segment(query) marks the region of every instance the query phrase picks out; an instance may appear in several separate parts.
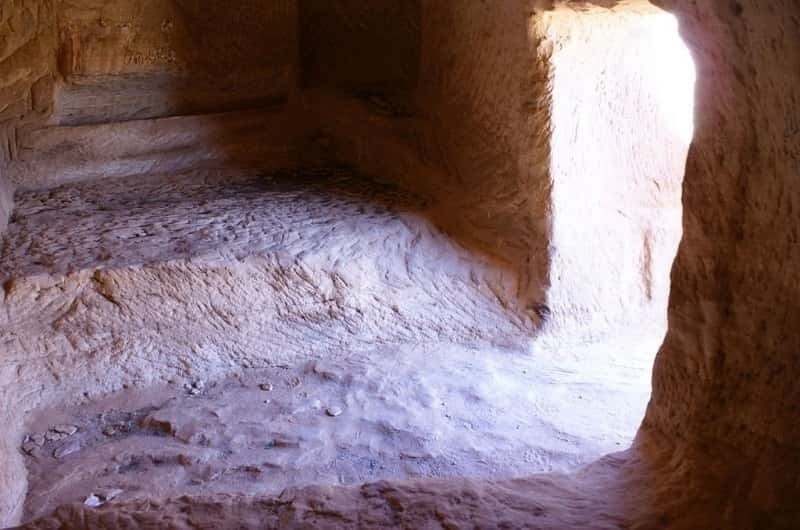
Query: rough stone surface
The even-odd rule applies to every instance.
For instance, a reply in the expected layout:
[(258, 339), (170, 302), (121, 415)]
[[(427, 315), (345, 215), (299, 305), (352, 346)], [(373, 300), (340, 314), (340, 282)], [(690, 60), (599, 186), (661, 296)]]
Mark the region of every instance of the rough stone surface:
[[(558, 193), (573, 190), (558, 175), (558, 129), (549, 129), (558, 109), (558, 53), (537, 24), (562, 3), (570, 16), (650, 11), (645, 2), (512, 0), (507, 2), (430, 1), (387, 4), (386, 16), (400, 9), (399, 24), (390, 24), (359, 2), (241, 3), (241, 11), (222, 3), (11, 0), (0, 8), (0, 178), (37, 189), (58, 183), (58, 149), (41, 159), (48, 171), (14, 165), (40, 159), (18, 151), (19, 139), (49, 134), (40, 122), (60, 116), (51, 99), (62, 81), (76, 85), (60, 93), (64, 122), (99, 127), (87, 136), (102, 139), (103, 122), (205, 111), (219, 85), (207, 84), (195, 100), (180, 95), (174, 104), (156, 101), (137, 116), (149, 82), (157, 93), (181, 67), (202, 78), (216, 66), (232, 69), (240, 55), (250, 71), (264, 65), (265, 85), (254, 88), (256, 104), (285, 100), (288, 114), (313, 124), (297, 135), (309, 158), (335, 156), (417, 192), (429, 209), (425, 218), (412, 220), (376, 207), (332, 223), (342, 235), (326, 231), (330, 216), (317, 218), (253, 201), (254, 210), (214, 209), (206, 178), (176, 189), (147, 180), (109, 181), (114, 191), (93, 202), (91, 193), (104, 185), (23, 192), (3, 247), (4, 282), (0, 421), (9, 428), (0, 439), (0, 521), (19, 522), (26, 488), (21, 416), (46, 401), (76, 402), (80, 393), (116, 390), (136, 374), (204, 376), (268, 359), (247, 336), (252, 328), (278, 335), (271, 322), (290, 320), (287, 356), (303, 351), (331, 318), (370, 345), (384, 337), (405, 342), (403, 305), (388, 302), (402, 291), (432, 315), (441, 298), (465, 313), (476, 300), (494, 299), (478, 327), (497, 325), (496, 337), (524, 336), (554, 313), (546, 304), (552, 256), (567, 249), (557, 243)], [(462, 479), (301, 488), (271, 499), (221, 495), (109, 503), (96, 509), (77, 503), (31, 524), (30, 528), (242, 526), (408, 527), (793, 528), (800, 526), (800, 435), (799, 224), (800, 7), (794, 0), (658, 1), (676, 15), (697, 67), (696, 127), (683, 182), (683, 237), (672, 272), (668, 335), (654, 366), (652, 398), (635, 446), (570, 475), (550, 474), (504, 482)], [(431, 239), (451, 272), (422, 287), (410, 268), (384, 270), (358, 248), (373, 245), (389, 256)], [(56, 76), (128, 74), (126, 104), (83, 118), (79, 112), (94, 80), (56, 80)], [(280, 233), (260, 234), (248, 216), (263, 214), (312, 225), (325, 246), (285, 235), (286, 252), (271, 246)], [(374, 83), (378, 86), (354, 95), (380, 112), (350, 113), (349, 103), (328, 108), (326, 96), (306, 98), (300, 88), (350, 89)], [(443, 329), (425, 317), (412, 325), (423, 337), (480, 337), (473, 316), (449, 320)], [(191, 344), (170, 333), (196, 316), (177, 300), (202, 299), (205, 330)], [(358, 274), (344, 284), (376, 287), (379, 295), (351, 294), (326, 267), (345, 255)], [(59, 239), (58, 216), (44, 199), (52, 199), (77, 226), (80, 242)], [(326, 192), (309, 202), (347, 213), (365, 207), (361, 201), (333, 198)], [(365, 218), (397, 229), (400, 246), (372, 239)], [(262, 296), (233, 296), (253, 276), (276, 288)], [(184, 220), (195, 214), (216, 243), (208, 248)], [(336, 20), (315, 40), (302, 20)], [(497, 295), (475, 285), (468, 269), (480, 262), (478, 286), (500, 285)], [(189, 199), (159, 206), (155, 196), (186, 193)], [(231, 221), (244, 228), (246, 246), (225, 229)], [(261, 246), (268, 258), (239, 255), (252, 244)], [(117, 210), (132, 209), (130, 218), (102, 210), (117, 197)], [(245, 302), (252, 321), (229, 318)], [(221, 106), (237, 110), (244, 99), (234, 94)], [(133, 222), (144, 204), (156, 216)], [(74, 130), (65, 128), (54, 134), (56, 147)], [(214, 127), (194, 145), (214, 144)], [(428, 229), (434, 220), (453, 240)], [(365, 325), (355, 309), (375, 317)], [(663, 159), (676, 163), (671, 145)], [(247, 181), (232, 185), (247, 195)], [(144, 199), (152, 185), (153, 203)]]
[(384, 0), (379, 7), (357, 0), (298, 0), (298, 16), (301, 81), (304, 88), (326, 88), (364, 95), (401, 94), (414, 88), (417, 82), (419, 64), (421, 7), (420, 0)]
[[(113, 396), (100, 396), (78, 406), (55, 406), (28, 415), (27, 430), (38, 431), (53, 423), (68, 422), (80, 427), (72, 436), (80, 450), (60, 458), (51, 455), (64, 441), (45, 441), (25, 458), (29, 484), (24, 520), (47, 515), (60, 505), (76, 502), (103, 489), (122, 489), (118, 502), (203, 493), (277, 495), (290, 486), (350, 484), (421, 477), (521, 478), (537, 472), (571, 472), (603, 455), (626, 447), (636, 432), (646, 404), (648, 369), (657, 340), (647, 340), (634, 349), (632, 340), (623, 342), (629, 354), (615, 358), (615, 369), (597, 370), (598, 365), (585, 362), (586, 354), (600, 355), (596, 345), (582, 349), (561, 350), (526, 356), (509, 349), (464, 347), (443, 344), (377, 345), (374, 351), (321, 361), (244, 370), (231, 377), (206, 381), (202, 386), (177, 379), (162, 385), (131, 384)], [(267, 378), (275, 384), (270, 392), (261, 391), (254, 382)], [(607, 344), (610, 352), (618, 351), (621, 344)], [(632, 402), (640, 404), (628, 415)]]
[(2, 170), (0, 168), (0, 235), (4, 231), (13, 210), (13, 200), (14, 190), (10, 181)]
[(800, 370), (800, 316), (799, 221), (796, 213), (800, 200), (798, 181), (800, 144), (797, 122), (800, 111), (800, 7), (795, 1), (742, 3), (663, 3), (668, 8), (674, 8), (682, 24), (682, 33), (695, 58), (698, 72), (695, 137), (689, 153), (684, 188), (684, 235), (673, 270), (668, 334), (654, 367), (654, 390), (645, 425), (684, 439), (707, 438), (721, 441), (751, 455), (761, 454), (762, 462), (753, 472), (751, 495), (762, 511), (776, 510), (798, 496), (798, 451), (800, 447), (800, 387), (795, 383)]
[(75, 182), (111, 178), (135, 178), (143, 174), (178, 173), (190, 170), (219, 167), (273, 169), (290, 165), (292, 161), (292, 126), (287, 113), (280, 109), (267, 109), (143, 120), (74, 126), (20, 127), (17, 132), (18, 157), (6, 170), (8, 177), (21, 189), (42, 189)]
[[(516, 290), (508, 278), (448, 239), (425, 218), (425, 202), (411, 194), (356, 178), (345, 169), (274, 174), (215, 172), (139, 179), (121, 191), (114, 180), (18, 194), (14, 221), (4, 240), (2, 274), (4, 280), (3, 377), (16, 382), (3, 389), (7, 415), (22, 413), (48, 403), (82, 401), (84, 391), (96, 395), (122, 389), (127, 384), (147, 385), (175, 377), (192, 377), (192, 394), (203, 394), (198, 379), (252, 367), (294, 362), (313, 355), (332, 362), (394, 344), (460, 342), (467, 344), (522, 345), (529, 323), (503, 306)], [(3, 472), (10, 484), (24, 484), (24, 473), (16, 465), (19, 452), (9, 450)], [(55, 456), (71, 457), (78, 446), (73, 444)], [(8, 434), (21, 441), (20, 425)]]
[[(187, 496), (162, 501), (150, 500), (117, 504), (107, 509), (87, 509), (78, 503), (60, 508), (55, 512), (24, 527), (34, 529), (60, 528), (66, 525), (76, 528), (172, 527), (181, 529), (209, 525), (251, 528), (277, 527), (290, 528), (384, 528), (388, 527), (431, 528), (518, 528), (547, 529), (580, 528), (615, 529), (622, 527), (690, 530), (698, 528), (793, 528), (792, 519), (752, 513), (738, 496), (733, 497), (727, 492), (745, 484), (741, 472), (754, 463), (723, 447), (715, 448), (718, 458), (732, 462), (727, 466), (709, 465), (708, 456), (712, 447), (690, 449), (673, 447), (668, 438), (650, 438), (640, 441), (628, 451), (607, 456), (574, 475), (551, 474), (501, 481), (459, 479), (393, 482), (385, 481), (350, 487), (311, 487), (291, 489), (276, 497), (264, 498), (225, 495), (207, 496)], [(703, 484), (699, 489), (686, 484)]]
[(13, 156), (13, 130), (18, 120), (29, 117), (33, 112), (43, 113), (52, 110), (52, 96), (48, 97), (47, 87), (52, 88), (55, 65), (54, 45), (55, 41), (54, 21), (55, 13), (53, 0), (7, 0), (0, 11), (0, 63), (4, 64), (0, 72), (0, 162), (7, 160)]
[(200, 87), (207, 83), (219, 83), (214, 77), (236, 76), (241, 72), (262, 72), (268, 80), (279, 70), (283, 70), (283, 93), (287, 91), (295, 59), (297, 6), (295, 0), (266, 1), (238, 0), (234, 10), (225, 2), (196, 2), (181, 0), (86, 0), (57, 3), (58, 39), (58, 62), (60, 73), (69, 80), (70, 76), (99, 76), (113, 74), (154, 73), (168, 71), (193, 72)]
[(470, 239), (472, 246), (499, 257), (516, 270), (520, 280), (520, 305), (532, 306), (545, 302), (550, 192), (548, 128), (551, 108), (547, 99), (549, 68), (546, 51), (539, 46), (542, 37), (530, 27), (528, 2), (515, 0), (496, 3), (465, 0), (450, 2), (425, 1), (423, 5), (420, 81), (416, 99), (430, 122), (426, 133), (428, 156), (439, 161), (446, 169), (446, 208), (441, 221), (451, 231)]
[(54, 46), (55, 38), (54, 23), (54, 2), (50, 0), (7, 0), (0, 9), (0, 85), (0, 235), (4, 229), (13, 207), (13, 182), (8, 167), (9, 161), (15, 159), (18, 152), (16, 132), (21, 123), (31, 121), (41, 123), (45, 115), (52, 111), (52, 89), (54, 82), (55, 61)]

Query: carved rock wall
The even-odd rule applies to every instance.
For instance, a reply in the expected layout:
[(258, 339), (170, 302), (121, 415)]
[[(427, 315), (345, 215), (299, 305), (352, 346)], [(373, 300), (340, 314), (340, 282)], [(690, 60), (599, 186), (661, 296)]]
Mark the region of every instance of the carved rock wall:
[(416, 85), (419, 65), (421, 5), (419, 0), (385, 0), (378, 6), (356, 0), (298, 0), (299, 51), (302, 86), (307, 89), (324, 88), (342, 91), (366, 97), (381, 95), (405, 97)]
[(800, 372), (800, 269), (800, 218), (795, 214), (800, 206), (800, 134), (797, 123), (800, 107), (800, 7), (793, 1), (663, 3), (680, 17), (682, 34), (693, 53), (698, 71), (695, 138), (689, 153), (683, 191), (684, 235), (673, 269), (669, 314), (669, 331), (654, 368), (653, 393), (645, 424), (686, 440), (701, 437), (722, 441), (752, 455), (764, 450), (764, 465), (769, 466), (772, 452), (795, 454), (780, 472), (773, 468), (753, 486), (752, 495), (773, 496), (772, 501), (797, 492), (797, 452), (800, 447), (800, 389), (796, 382)]
[(234, 10), (224, 2), (200, 2), (188, 0), (118, 0), (106, 1), (88, 0), (79, 2), (59, 2), (57, 8), (59, 70), (65, 81), (57, 93), (58, 108), (54, 121), (60, 124), (73, 125), (227, 111), (266, 106), (286, 99), (293, 81), (296, 58), (296, 0), (272, 2), (238, 1)]
[(474, 245), (510, 264), (520, 278), (519, 299), (531, 308), (544, 300), (548, 240), (550, 191), (548, 130), (550, 122), (550, 109), (547, 97), (549, 72), (548, 58), (531, 24), (528, 2), (515, 0), (498, 3), (465, 1), (447, 2), (426, 1), (423, 6), (422, 47), (419, 87), (417, 91), (418, 106), (430, 122), (426, 137), (426, 155), (441, 162), (447, 173), (445, 208), (442, 217), (454, 232), (464, 234)]
[(52, 88), (54, 84), (55, 60), (54, 2), (50, 0), (9, 0), (0, 7), (0, 64), (4, 66), (0, 70), (0, 233), (5, 227), (11, 212), (13, 188), (7, 169), (8, 162), (17, 156), (16, 130), (21, 122), (33, 120), (37, 121), (52, 110)]
[[(169, 513), (177, 520), (203, 522), (225, 509), (229, 522), (239, 516), (244, 524), (256, 524), (260, 514), (286, 509), (298, 524), (337, 514), (331, 525), (383, 526), (405, 522), (412, 525), (436, 517), (462, 524), (471, 513), (480, 515), (487, 526), (528, 522), (544, 516), (542, 527), (561, 528), (573, 523), (613, 527), (796, 527), (800, 449), (800, 387), (795, 383), (800, 375), (800, 272), (798, 159), (800, 147), (797, 119), (800, 102), (800, 7), (792, 0), (753, 0), (748, 2), (662, 1), (663, 7), (675, 13), (697, 66), (696, 127), (683, 186), (683, 237), (672, 272), (668, 332), (654, 369), (652, 398), (638, 442), (629, 452), (613, 457), (574, 477), (538, 477), (526, 482), (481, 484), (445, 483), (324, 491), (308, 490), (281, 500), (184, 499), (147, 507), (127, 506), (104, 516), (113, 528), (144, 511)], [(504, 2), (501, 7), (469, 3), (422, 3), (418, 105), (432, 123), (403, 137), (422, 144), (423, 158), (443, 163), (455, 185), (441, 188), (466, 190), (451, 200), (463, 217), (453, 226), (511, 262), (528, 264), (527, 249), (546, 247), (541, 236), (550, 230), (549, 219), (539, 207), (549, 202), (552, 147), (540, 139), (550, 107), (531, 95), (550, 73), (537, 68), (540, 41), (529, 19), (549, 2)], [(4, 80), (4, 99), (14, 102), (16, 118), (35, 108), (31, 87), (40, 76), (25, 74), (24, 81)], [(10, 495), (3, 496), (0, 510), (13, 520), (22, 494), (21, 467), (12, 459), (0, 477)], [(37, 21), (34, 7), (51, 4), (13, 1), (1, 13)], [(100, 48), (82, 43), (92, 61), (69, 63), (126, 69), (125, 64), (101, 60)], [(56, 522), (75, 526), (94, 517), (78, 509), (61, 511)], [(540, 300), (547, 284), (539, 279), (525, 284), (531, 300)], [(492, 197), (509, 208), (498, 208), (498, 218), (482, 221), (493, 208), (480, 197)], [(5, 56), (22, 63), (12, 72), (28, 72), (28, 60), (14, 51)], [(492, 238), (499, 233), (515, 234), (507, 243)], [(16, 378), (15, 367), (7, 366), (3, 380)], [(16, 42), (38, 42), (37, 38), (15, 36)], [(359, 153), (357, 141), (344, 146)], [(531, 255), (532, 271), (542, 265)], [(424, 509), (408, 511), (423, 499)], [(0, 446), (9, 455), (17, 448)]]

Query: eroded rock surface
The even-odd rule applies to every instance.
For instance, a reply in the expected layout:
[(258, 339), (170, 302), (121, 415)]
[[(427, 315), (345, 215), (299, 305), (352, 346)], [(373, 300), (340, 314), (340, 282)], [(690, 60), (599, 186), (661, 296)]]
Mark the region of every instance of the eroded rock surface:
[[(621, 360), (614, 373), (598, 371), (578, 359), (592, 352), (572, 350), (568, 361), (562, 352), (539, 351), (535, 359), (511, 350), (469, 349), (451, 346), (423, 347), (396, 346), (336, 361), (311, 361), (300, 365), (248, 370), (237, 377), (213, 381), (198, 380), (143, 387), (133, 384), (117, 395), (96, 398), (81, 407), (55, 407), (33, 415), (24, 447), (30, 480), (25, 519), (43, 516), (61, 505), (88, 499), (105, 504), (96, 492), (115, 491), (114, 505), (147, 498), (166, 498), (188, 494), (277, 495), (291, 486), (356, 484), (383, 479), (451, 477), (492, 478), (521, 477), (538, 472), (571, 471), (606, 453), (624, 448), (638, 427), (647, 393), (648, 358), (659, 337), (644, 336), (623, 345), (639, 354)], [(639, 410), (630, 410), (631, 401), (641, 403)], [(616, 391), (608, 391), (611, 377)]]
[[(289, 233), (284, 254), (244, 208), (233, 215), (202, 209), (216, 192), (186, 183), (189, 201), (160, 205), (130, 198), (132, 218), (145, 203), (158, 222), (128, 223), (93, 203), (63, 211), (82, 236), (70, 248), (57, 242), (59, 216), (40, 204), (90, 198), (92, 185), (23, 195), (18, 207), (31, 213), (12, 222), (4, 251), (12, 281), (4, 283), (3, 382), (1, 421), (10, 428), (0, 442), (3, 522), (20, 520), (25, 490), (22, 416), (50, 399), (74, 406), (86, 387), (102, 392), (121, 388), (126, 381), (147, 382), (149, 373), (210, 382), (209, 374), (267, 362), (262, 342), (287, 341), (295, 357), (331, 338), (329, 321), (363, 354), (367, 344), (409, 341), (409, 328), (427, 340), (516, 341), (552, 313), (546, 304), (552, 177), (550, 52), (535, 22), (554, 8), (575, 9), (575, 14), (652, 12), (648, 2), (551, 2), (512, 0), (500, 6), (463, 1), (388, 4), (383, 14), (398, 13), (395, 25), (361, 4), (341, 2), (315, 8), (305, 1), (274, 3), (271, 32), (219, 5), (203, 12), (171, 2), (154, 3), (129, 27), (125, 8), (148, 2), (109, 2), (108, 23), (87, 3), (13, 0), (0, 12), (2, 34), (0, 92), (2, 210), (9, 210), (10, 181), (29, 189), (59, 184), (59, 156), (70, 162), (70, 182), (81, 181), (81, 167), (103, 151), (103, 132), (123, 129), (134, 141), (133, 158), (102, 160), (88, 175), (136, 176), (108, 194), (125, 193), (149, 167), (186, 168), (197, 160), (194, 145), (215, 144), (218, 117), (185, 120), (169, 134), (180, 149), (150, 157), (143, 148), (150, 123), (121, 126), (97, 122), (204, 110), (220, 86), (236, 85), (235, 78), (205, 84), (195, 98), (186, 98), (185, 87), (209, 78), (201, 57), (178, 54), (201, 46), (178, 46), (183, 38), (208, 36), (209, 57), (230, 68), (240, 54), (251, 66), (266, 60), (265, 77), (250, 85), (256, 103), (286, 103), (288, 120), (302, 116), (301, 141), (409, 188), (438, 206), (423, 219), (300, 193), (323, 214), (341, 209), (346, 215), (294, 216), (291, 207), (274, 211), (278, 225), (284, 215), (305, 227)], [(275, 499), (225, 494), (156, 500), (114, 500), (96, 508), (79, 503), (33, 523), (33, 527), (216, 526), (483, 526), (487, 527), (796, 528), (800, 445), (798, 414), (798, 247), (797, 122), (800, 80), (800, 13), (794, 0), (700, 2), (663, 0), (658, 4), (675, 13), (697, 66), (696, 127), (683, 185), (684, 236), (673, 271), (668, 334), (653, 373), (653, 396), (636, 445), (572, 475), (546, 475), (499, 482), (460, 479), (290, 490)], [(290, 151), (268, 134), (275, 158), (252, 151), (254, 115), (247, 113), (206, 162), (274, 160)], [(116, 75), (127, 96), (117, 112), (81, 113), (82, 102), (104, 75)], [(302, 91), (315, 87), (378, 103), (385, 118), (307, 101)], [(424, 281), (406, 258), (412, 245), (437, 274)], [(60, 147), (72, 132), (92, 141), (89, 155)], [(200, 218), (208, 232), (199, 238), (170, 209)], [(147, 96), (148, 84), (178, 87), (174, 100)], [(426, 317), (417, 322), (390, 299), (403, 296)], [(63, 129), (47, 120), (58, 116), (54, 103), (64, 104), (63, 120), (91, 129)], [(248, 195), (251, 184), (231, 183), (252, 204), (270, 212), (271, 205)], [(307, 33), (321, 18), (338, 22), (316, 38)], [(253, 24), (271, 48), (247, 47)], [(240, 288), (255, 278), (258, 284), (276, 286), (267, 294)], [(244, 228), (246, 244), (224, 230), (228, 222)], [(398, 85), (408, 106), (385, 104)], [(41, 161), (33, 150), (17, 150), (21, 145), (53, 147)], [(196, 313), (204, 316), (198, 332), (183, 341)], [(454, 317), (436, 325), (442, 305), (457, 309)], [(348, 266), (355, 272), (342, 285), (332, 272)], [(247, 95), (232, 93), (224, 106), (236, 109)], [(159, 417), (150, 424), (172, 431), (172, 418)], [(325, 351), (334, 359), (345, 355), (344, 342)], [(174, 247), (159, 229), (163, 226), (180, 235)], [(269, 256), (237, 255), (253, 244)], [(259, 6), (243, 1), (243, 12), (257, 18)], [(368, 229), (374, 222), (394, 237), (385, 239)], [(406, 267), (380, 267), (383, 259), (400, 260)], [(228, 33), (185, 31), (192, 24)], [(173, 76), (178, 63), (190, 69), (188, 77)], [(348, 417), (347, 405), (339, 416), (320, 416), (335, 423)], [(64, 463), (82, 454), (78, 449), (62, 454)], [(201, 298), (194, 308), (172, 301)], [(198, 400), (209, 387), (192, 384)], [(94, 224), (99, 220), (114, 227), (109, 234)], [(113, 153), (127, 154), (118, 137)], [(360, 43), (370, 52), (352, 58)], [(171, 24), (165, 10), (182, 15)], [(291, 239), (307, 229), (312, 238)], [(136, 246), (138, 236), (154, 245)], [(325, 230), (331, 223), (344, 237)]]

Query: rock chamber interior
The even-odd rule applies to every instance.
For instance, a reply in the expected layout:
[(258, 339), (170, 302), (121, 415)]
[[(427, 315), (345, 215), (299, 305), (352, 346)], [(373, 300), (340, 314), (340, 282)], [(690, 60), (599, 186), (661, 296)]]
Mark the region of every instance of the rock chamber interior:
[(798, 259), (800, 49), (800, 9), (788, 0), (735, 2), (393, 0), (381, 1), (6, 0), (0, 7), (0, 205), (2, 309), (0, 313), (0, 525), (36, 528), (209, 527), (793, 528), (800, 524), (800, 439)]

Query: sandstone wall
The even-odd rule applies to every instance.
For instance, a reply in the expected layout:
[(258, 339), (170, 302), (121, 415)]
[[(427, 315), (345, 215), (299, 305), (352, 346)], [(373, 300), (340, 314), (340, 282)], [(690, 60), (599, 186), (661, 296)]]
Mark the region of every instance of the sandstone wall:
[(400, 95), (408, 93), (416, 84), (419, 63), (421, 0), (386, 0), (379, 4), (354, 0), (299, 0), (300, 57), (302, 68), (302, 83), (304, 88), (330, 88), (366, 96), (378, 94)]
[(58, 27), (58, 65), (65, 82), (58, 94), (57, 123), (71, 125), (224, 111), (263, 106), (286, 99), (295, 74), (296, 50), (296, 1), (259, 2), (250, 0), (232, 2), (201, 2), (190, 0), (82, 0), (59, 2), (57, 7)]
[(53, 29), (54, 7), (52, 0), (7, 0), (0, 7), (0, 93), (0, 233), (5, 228), (13, 206), (13, 188), (8, 170), (8, 163), (17, 156), (16, 137), (17, 126), (23, 121), (40, 121), (52, 108), (52, 89), (54, 82), (55, 58), (53, 51), (55, 36)]
[(54, 6), (52, 0), (9, 0), (4, 2), (0, 11), (0, 61), (3, 65), (0, 75), (0, 129), (3, 135), (0, 145), (0, 160), (8, 160), (13, 154), (12, 150), (13, 131), (9, 130), (13, 120), (18, 120), (33, 112), (46, 112), (50, 109), (49, 89), (53, 83), (53, 73), (54, 61), (53, 47), (55, 40), (53, 21), (54, 17)]
[[(469, 491), (470, 503), (441, 483), (430, 489), (412, 484), (386, 502), (376, 503), (368, 488), (356, 494), (370, 500), (367, 508), (415, 506), (422, 493), (427, 494), (426, 512), (397, 509), (396, 513), (417, 514), (417, 522), (442, 513), (437, 507), (443, 503), (454, 521), (468, 509), (491, 515), (486, 526), (507, 522), (508, 505), (533, 507), (524, 517), (593, 513), (609, 526), (636, 526), (624, 511), (627, 496), (637, 497), (639, 513), (649, 514), (640, 527), (662, 527), (683, 516), (683, 528), (710, 527), (691, 523), (691, 509), (708, 510), (706, 522), (725, 520), (744, 527), (792, 526), (787, 514), (796, 509), (800, 432), (800, 385), (800, 333), (799, 220), (800, 125), (800, 6), (793, 0), (753, 0), (749, 2), (664, 0), (660, 3), (678, 15), (683, 35), (693, 53), (698, 72), (695, 133), (683, 186), (683, 238), (673, 270), (668, 333), (653, 370), (653, 396), (641, 434), (664, 433), (658, 444), (612, 458), (612, 467), (620, 469), (619, 460), (634, 461), (610, 491), (607, 476), (596, 476), (594, 486), (582, 484), (573, 491), (556, 479), (542, 479), (547, 492), (558, 491), (542, 505), (542, 496), (518, 495), (522, 482)], [(537, 71), (525, 21), (535, 5), (515, 1), (488, 6), (473, 2), (454, 4), (430, 2), (423, 5), (420, 99), (434, 123), (428, 152), (445, 160), (465, 194), (453, 203), (460, 204), (465, 227), (478, 226), (473, 237), (484, 246), (506, 249), (504, 256), (518, 258), (528, 246), (491, 240), (504, 227), (522, 232), (540, 249), (548, 223), (513, 208), (495, 225), (476, 220), (489, 209), (480, 196), (514, 202), (543, 201), (548, 192), (549, 147), (537, 143), (541, 108), (526, 106), (527, 76)], [(315, 499), (297, 511), (352, 514), (359, 507), (348, 500), (335, 511), (315, 501), (329, 492), (311, 492)], [(368, 521), (378, 526), (396, 516), (389, 508)], [(716, 478), (690, 473), (708, 463)], [(716, 499), (710, 508), (693, 499)], [(7, 502), (0, 508), (13, 515), (15, 506)], [(682, 448), (706, 444), (697, 454)], [(509, 187), (494, 190), (495, 178)], [(757, 515), (731, 519), (754, 509)], [(525, 154), (522, 146), (539, 146)], [(15, 1), (13, 7), (34, 5)], [(494, 502), (494, 513), (483, 509)], [(585, 525), (599, 519), (584, 517)], [(687, 475), (695, 480), (674, 480)]]
[[(518, 284), (515, 304), (534, 319), (551, 321), (551, 327), (572, 334), (580, 327), (590, 336), (630, 322), (644, 306), (661, 309), (667, 287), (662, 277), (674, 249), (682, 146), (656, 133), (661, 127), (649, 93), (630, 98), (646, 81), (633, 73), (644, 53), (615, 63), (620, 51), (638, 48), (634, 29), (608, 45), (606, 29), (623, 20), (619, 12), (592, 19), (572, 41), (542, 29), (534, 1), (505, 2), (500, 6), (465, 1), (389, 3), (380, 8), (349, 2), (288, 1), (265, 4), (241, 0), (235, 6), (182, 0), (83, 0), (55, 3), (58, 66), (64, 82), (58, 83), (49, 127), (27, 125), (13, 128), (18, 157), (6, 176), (23, 188), (40, 188), (80, 180), (220, 166), (279, 167), (315, 158), (298, 138), (319, 135), (332, 144), (334, 157), (424, 194), (439, 205), (432, 215), (455, 239), (476, 252), (496, 257)], [(554, 111), (560, 123), (572, 122), (577, 113), (602, 117), (574, 138), (566, 126), (550, 131)], [(645, 140), (611, 141), (634, 123), (655, 132)], [(234, 115), (289, 100), (300, 101), (286, 112)], [(343, 91), (366, 105), (320, 95), (320, 89)], [(581, 79), (588, 76), (607, 87), (602, 93), (586, 89)], [(590, 64), (579, 61), (585, 47), (602, 47)], [(589, 260), (582, 258), (585, 248), (602, 239)], [(416, 86), (416, 106), (401, 101)], [(648, 100), (648, 111), (630, 110)], [(185, 117), (212, 112), (214, 117)], [(622, 222), (624, 235), (614, 235)], [(581, 222), (590, 211), (592, 222)]]
[(4, 231), (13, 210), (13, 198), (14, 190), (10, 181), (4, 173), (2, 169), (0, 169), (0, 235)]
[(752, 455), (765, 451), (748, 493), (767, 511), (781, 501), (797, 496), (797, 457), (800, 446), (800, 356), (800, 268), (800, 218), (796, 215), (800, 204), (800, 126), (800, 6), (792, 0), (746, 2), (663, 2), (680, 17), (683, 35), (693, 52), (698, 70), (695, 138), (690, 151), (684, 185), (684, 235), (673, 270), (669, 315), (669, 332), (654, 367), (653, 394), (645, 424), (681, 439), (713, 438)]
[(426, 139), (427, 156), (441, 161), (449, 177), (444, 184), (446, 209), (442, 216), (451, 229), (476, 247), (513, 265), (520, 278), (520, 297), (522, 304), (532, 307), (543, 301), (549, 226), (548, 207), (550, 192), (548, 139), (549, 107), (546, 97), (548, 66), (529, 21), (529, 2), (520, 0), (497, 2), (458, 0), (446, 2), (428, 1), (423, 3), (420, 79), (417, 95), (419, 107), (430, 123)]
[(216, 2), (133, 0), (66, 0), (49, 3), (51, 17), (45, 22), (53, 39), (41, 47), (50, 54), (57, 81), (52, 91), (52, 104), (43, 114), (47, 120), (9, 122), (13, 137), (14, 161), (6, 166), (6, 177), (21, 188), (42, 188), (82, 180), (110, 177), (132, 177), (148, 172), (179, 172), (191, 167), (286, 166), (291, 135), (284, 117), (270, 111), (279, 104), (286, 103), (295, 81), (297, 60), (297, 8), (294, 0), (267, 3), (244, 0)]
[(671, 114), (691, 116), (691, 97), (686, 97), (679, 108), (664, 108), (665, 90), (691, 90), (691, 85), (669, 89), (663, 72), (670, 70), (657, 55), (664, 50), (682, 52), (683, 67), (691, 62), (673, 26), (663, 25), (664, 13), (651, 7), (620, 11), (604, 9), (543, 9), (535, 2), (482, 3), (457, 1), (423, 3), (422, 52), (417, 102), (426, 123), (424, 153), (447, 170), (438, 190), (432, 192), (442, 200), (441, 224), (473, 248), (509, 262), (519, 284), (517, 304), (559, 341), (592, 339), (642, 322), (664, 327), (669, 270), (680, 234), (680, 185), (690, 133), (671, 129)]

